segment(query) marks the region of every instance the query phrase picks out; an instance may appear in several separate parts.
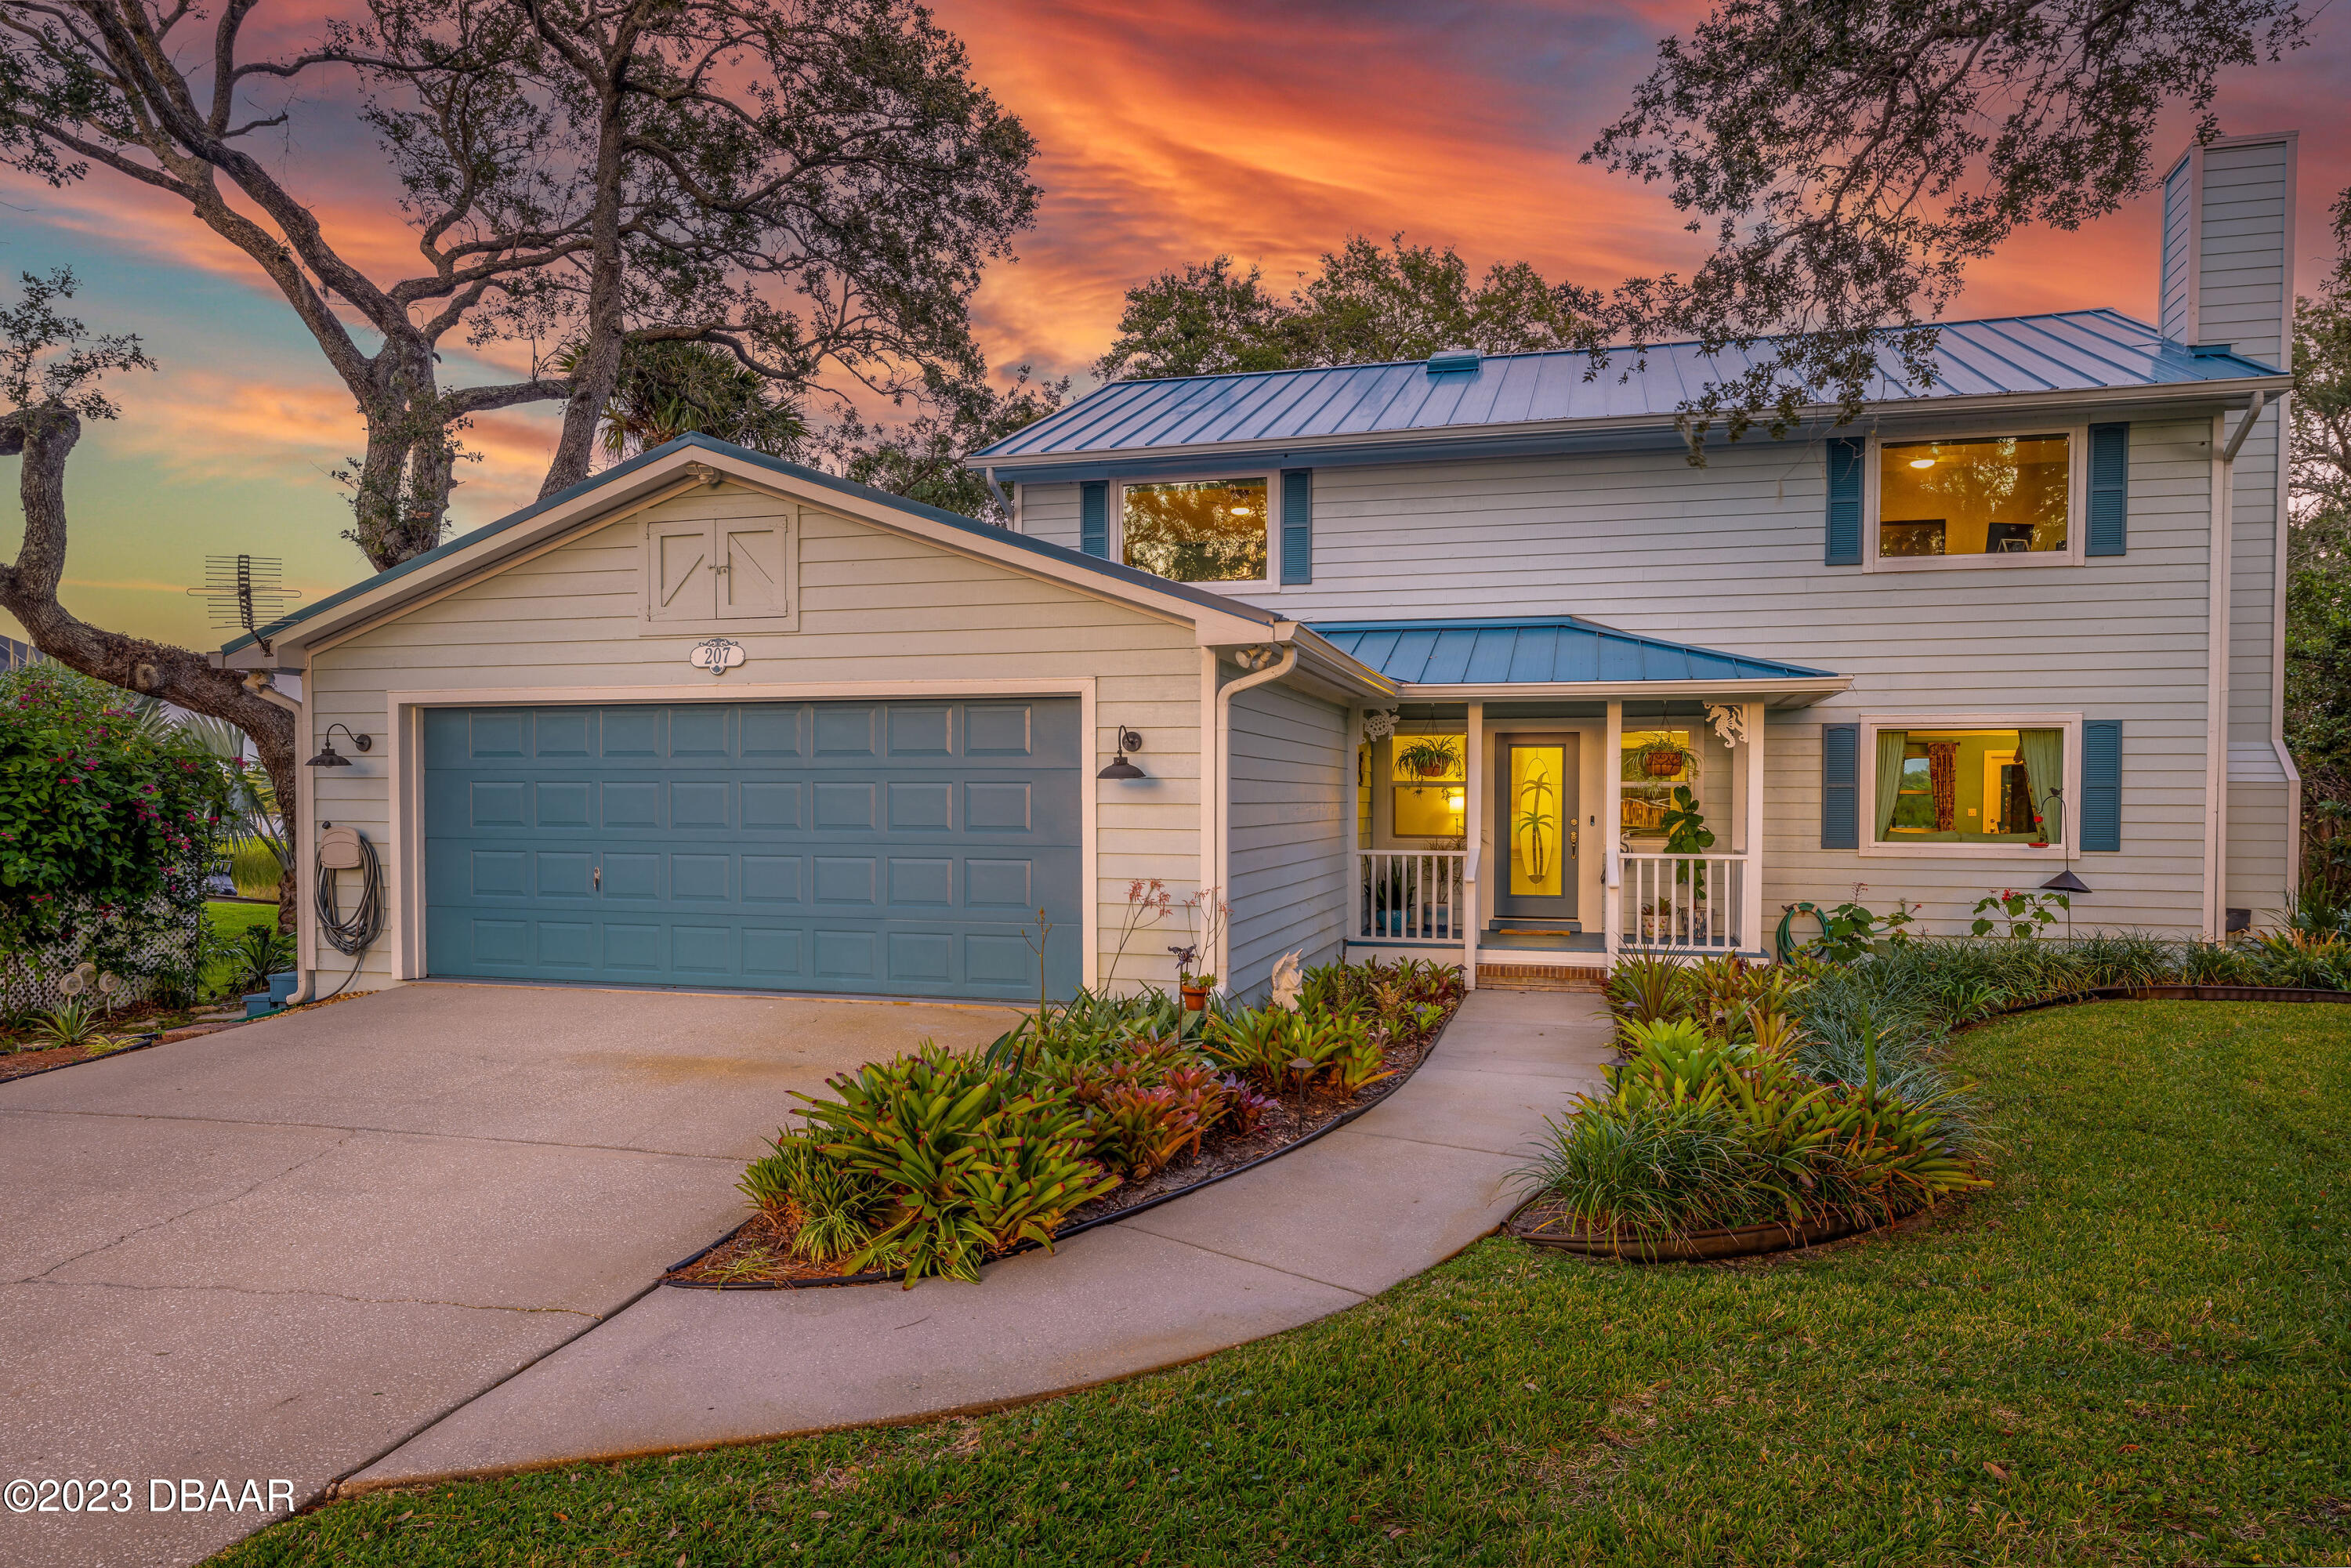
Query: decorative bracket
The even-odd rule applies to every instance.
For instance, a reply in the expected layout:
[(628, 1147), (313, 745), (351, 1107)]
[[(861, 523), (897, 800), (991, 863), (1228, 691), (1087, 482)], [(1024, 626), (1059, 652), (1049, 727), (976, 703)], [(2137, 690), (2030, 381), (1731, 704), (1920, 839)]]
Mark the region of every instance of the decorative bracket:
[(1373, 741), (1386, 739), (1394, 734), (1398, 717), (1398, 709), (1366, 709), (1364, 715), (1363, 732), (1365, 739)]
[(1705, 702), (1708, 721), (1726, 747), (1735, 747), (1746, 742), (1747, 735), (1746, 705), (1709, 701)]

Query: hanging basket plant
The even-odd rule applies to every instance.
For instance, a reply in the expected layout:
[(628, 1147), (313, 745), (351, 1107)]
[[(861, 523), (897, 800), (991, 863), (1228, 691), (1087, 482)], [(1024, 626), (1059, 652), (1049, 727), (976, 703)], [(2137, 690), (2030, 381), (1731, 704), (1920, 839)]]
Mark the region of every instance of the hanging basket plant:
[(1458, 740), (1448, 737), (1421, 737), (1397, 747), (1396, 761), (1401, 768), (1424, 779), (1440, 779), (1454, 774), (1461, 766), (1461, 758)]
[(1644, 755), (1644, 769), (1651, 778), (1670, 779), (1681, 773), (1687, 753), (1678, 746), (1669, 742), (1653, 746)]

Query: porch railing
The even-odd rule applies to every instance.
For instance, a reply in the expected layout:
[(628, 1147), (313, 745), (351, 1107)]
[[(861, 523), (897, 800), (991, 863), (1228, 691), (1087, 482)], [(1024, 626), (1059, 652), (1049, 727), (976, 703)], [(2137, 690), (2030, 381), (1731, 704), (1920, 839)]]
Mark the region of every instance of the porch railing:
[(1359, 851), (1356, 941), (1460, 941), (1465, 933), (1464, 852)]
[(1755, 945), (1744, 927), (1746, 856), (1706, 856), (1626, 852), (1621, 856), (1618, 946), (1627, 949), (1667, 949), (1729, 952), (1751, 949)]

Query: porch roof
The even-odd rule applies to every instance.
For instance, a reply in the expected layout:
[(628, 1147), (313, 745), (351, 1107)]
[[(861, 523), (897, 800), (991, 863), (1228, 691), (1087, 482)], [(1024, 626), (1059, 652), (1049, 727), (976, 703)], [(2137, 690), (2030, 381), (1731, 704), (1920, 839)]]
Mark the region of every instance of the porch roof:
[(1407, 686), (1565, 685), (1736, 683), (1835, 680), (1834, 672), (1689, 645), (1628, 632), (1570, 616), (1531, 619), (1476, 619), (1315, 622), (1311, 629), (1339, 650), (1393, 681)]

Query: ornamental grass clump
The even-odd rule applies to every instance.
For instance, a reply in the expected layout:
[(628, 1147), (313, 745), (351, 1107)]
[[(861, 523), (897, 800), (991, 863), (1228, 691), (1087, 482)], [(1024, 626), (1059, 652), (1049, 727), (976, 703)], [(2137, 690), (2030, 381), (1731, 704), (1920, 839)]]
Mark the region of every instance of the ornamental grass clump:
[(1551, 1122), (1536, 1159), (1520, 1172), (1521, 1183), (1545, 1212), (1536, 1229), (1564, 1228), (1638, 1248), (1697, 1231), (1768, 1224), (1867, 1226), (1911, 1214), (1948, 1196), (1984, 1185), (1954, 1094), (1938, 1082), (1905, 1093), (1880, 1082), (1875, 1033), (1864, 1037), (1860, 1082), (1812, 1075), (1802, 1065), (1810, 1042), (1785, 1012), (1754, 1005), (1781, 983), (1758, 979), (1750, 996), (1736, 966), (1726, 964), (1681, 983), (1685, 1016), (1619, 1023), (1625, 1061), (1610, 1071), (1608, 1093), (1577, 1096), (1566, 1120)]
[(894, 1201), (889, 1185), (872, 1173), (856, 1169), (824, 1152), (820, 1140), (807, 1132), (783, 1131), (770, 1142), (770, 1153), (751, 1163), (737, 1187), (778, 1232), (788, 1236), (791, 1256), (811, 1263), (834, 1263), (867, 1247), (887, 1220)]

